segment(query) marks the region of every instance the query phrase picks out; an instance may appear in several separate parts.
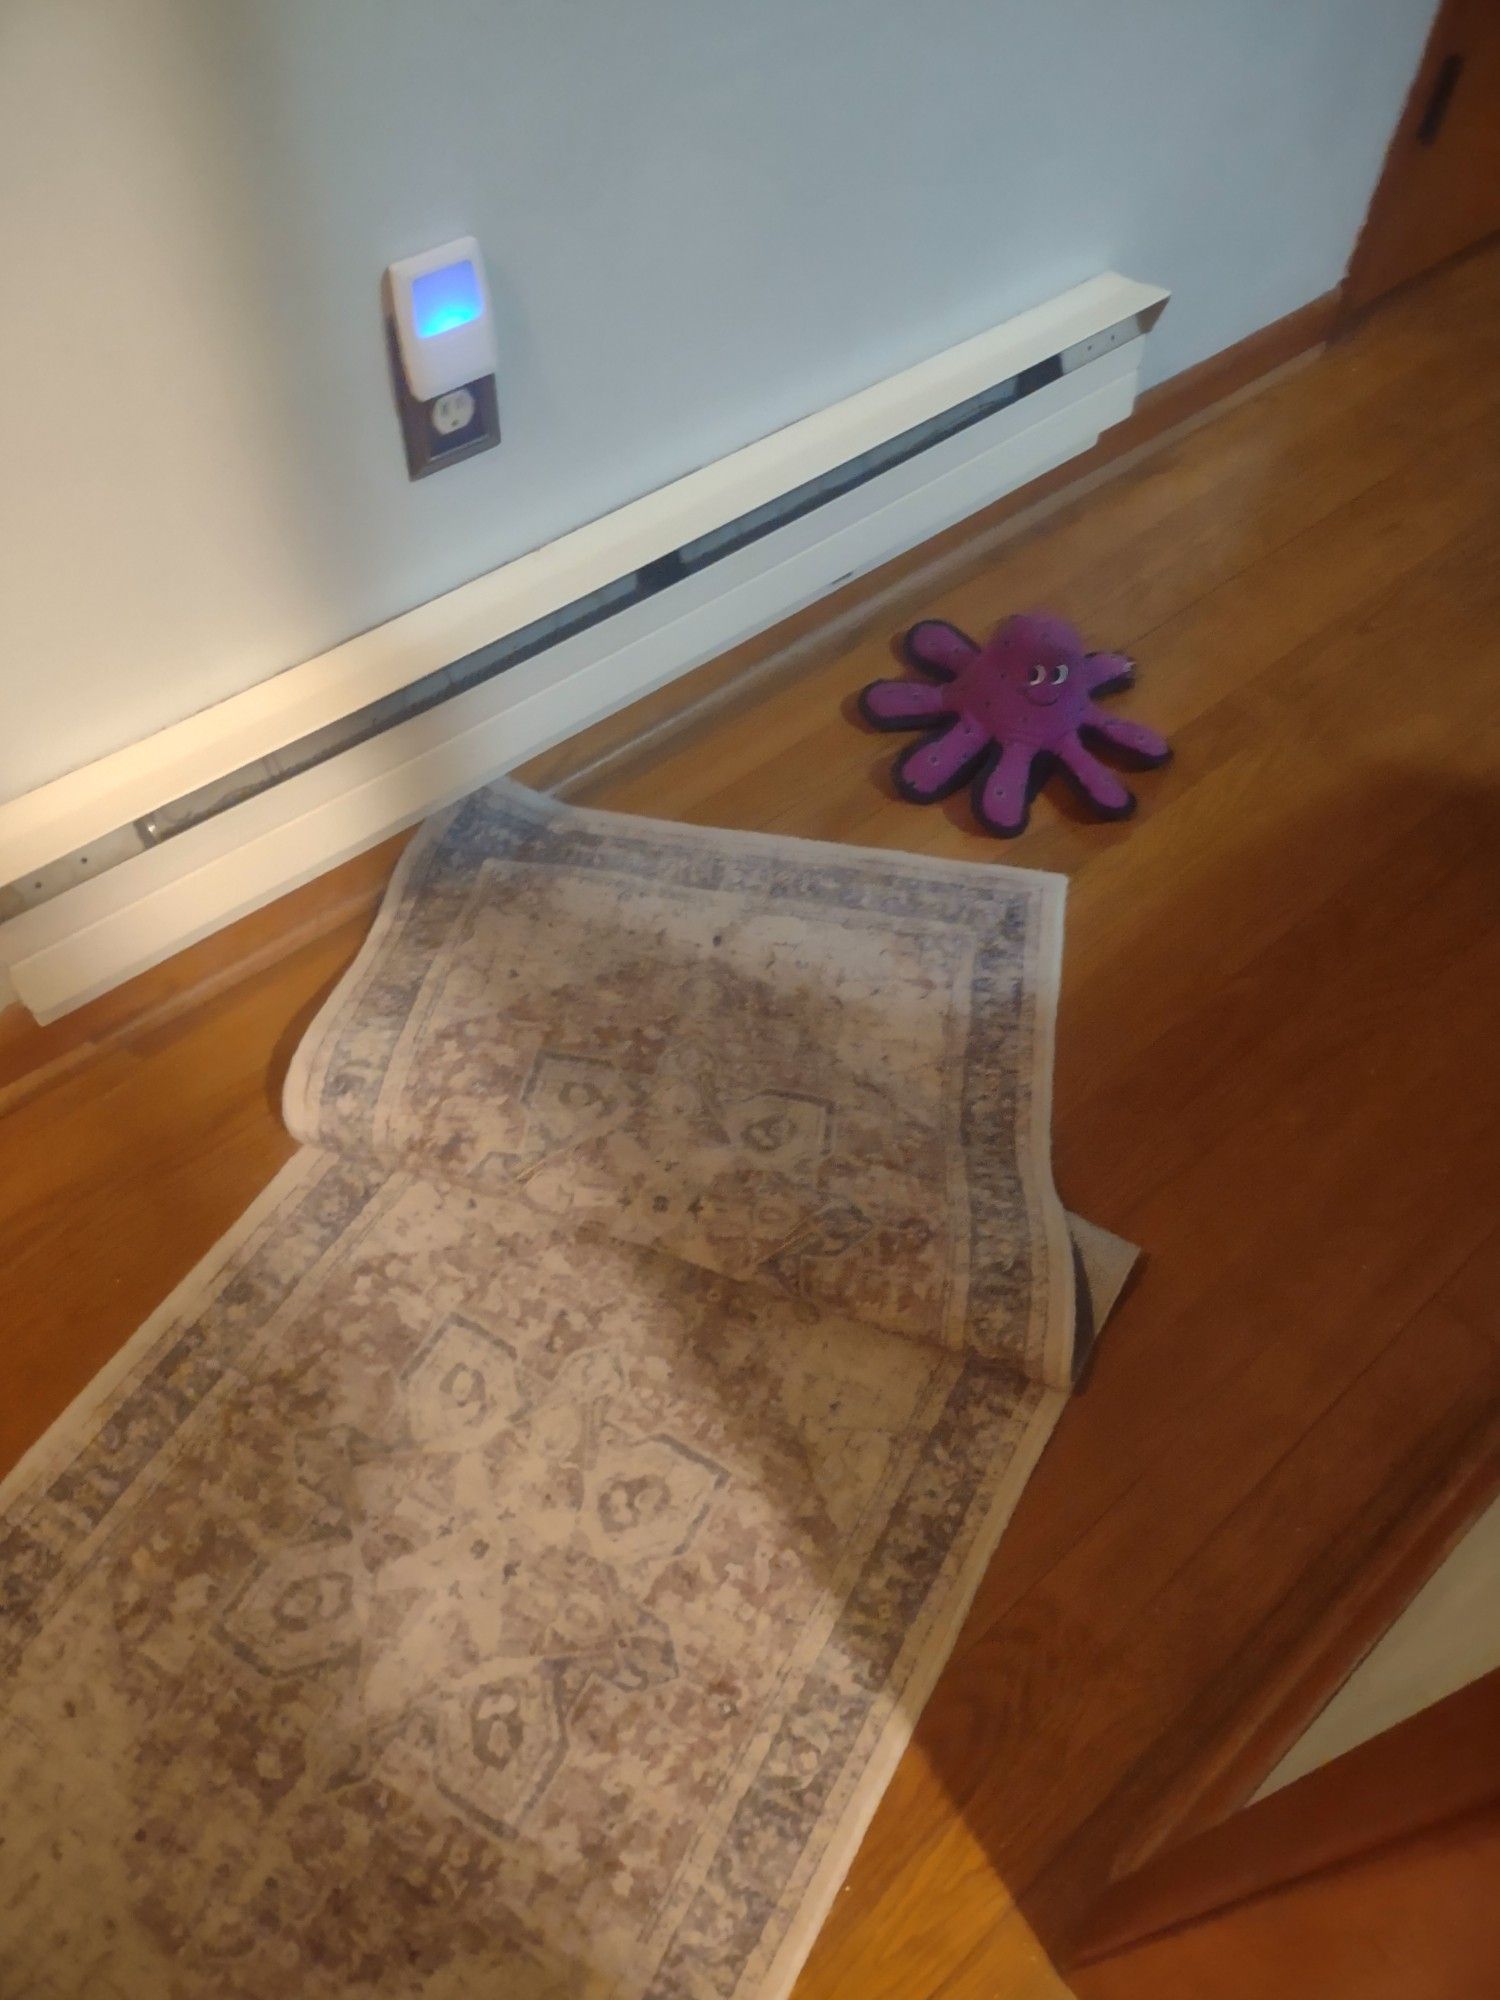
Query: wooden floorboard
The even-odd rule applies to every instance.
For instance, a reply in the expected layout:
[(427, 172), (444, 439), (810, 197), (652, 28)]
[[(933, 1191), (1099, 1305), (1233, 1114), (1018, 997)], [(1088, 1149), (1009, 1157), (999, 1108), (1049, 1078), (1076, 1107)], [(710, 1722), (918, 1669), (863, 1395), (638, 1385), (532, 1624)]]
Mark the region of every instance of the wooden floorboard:
[[(894, 746), (850, 719), (853, 692), (891, 668), (883, 629), (593, 788), (590, 802), (639, 813), (1060, 869), (1072, 879), (1057, 1075), (1056, 1158), (1066, 1199), (1144, 1244), (1149, 1259), (1027, 1494), (801, 1983), (798, 2000), (1023, 2000), (1060, 1990), (1050, 1966), (1109, 1877), (1247, 1787), (1381, 1579), (1401, 1578), (1496, 1481), (1497, 1108), (1494, 997), (1500, 977), (1500, 254), (1468, 260), (1374, 316), (1350, 341), (1057, 514), (927, 608), (976, 629), (1023, 605), (1051, 604), (1140, 661), (1140, 686), (1119, 705), (1173, 735), (1174, 765), (1139, 777), (1136, 820), (1097, 826), (1049, 789), (1018, 844), (977, 835), (962, 802), (918, 809), (895, 799), (883, 775)], [(60, 1033), (40, 1069), (0, 1047), (0, 1267), (8, 1273), (0, 1456), (20, 1451), (231, 1220), (289, 1152), (274, 1095), (296, 1034), (362, 934), (363, 904), (338, 927), (182, 1009), (89, 1042)]]

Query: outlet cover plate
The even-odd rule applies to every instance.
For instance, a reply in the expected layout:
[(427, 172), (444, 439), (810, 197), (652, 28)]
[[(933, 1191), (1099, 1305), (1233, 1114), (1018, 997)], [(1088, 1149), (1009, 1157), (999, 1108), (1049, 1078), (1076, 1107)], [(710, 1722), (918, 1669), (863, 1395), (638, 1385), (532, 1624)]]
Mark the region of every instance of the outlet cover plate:
[[(424, 401), (413, 395), (403, 366), (399, 339), (394, 321), (387, 318), (387, 341), (393, 389), (396, 399), (410, 479), (417, 480), (496, 446), (501, 441), (496, 376), (488, 373)], [(464, 399), (468, 399), (472, 411), (465, 418)]]

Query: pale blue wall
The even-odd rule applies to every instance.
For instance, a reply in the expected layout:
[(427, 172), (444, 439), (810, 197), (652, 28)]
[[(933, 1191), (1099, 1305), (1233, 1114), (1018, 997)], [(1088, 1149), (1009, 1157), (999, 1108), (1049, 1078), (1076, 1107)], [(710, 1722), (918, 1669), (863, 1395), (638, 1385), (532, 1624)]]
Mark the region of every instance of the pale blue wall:
[[(335, 642), (716, 455), (1109, 266), (1171, 286), (1175, 300), (1152, 341), (1151, 373), (1171, 374), (1328, 289), (1342, 272), (1431, 13), (1431, 0), (399, 0), (7, 0), (0, 30), (0, 247), (8, 277), (0, 365), (21, 416), (0, 472), (11, 525), (0, 539), (0, 796), (29, 787)], [(467, 231), (486, 246), (503, 348), (503, 449), (414, 488), (406, 481), (384, 373), (376, 284), (386, 261)]]

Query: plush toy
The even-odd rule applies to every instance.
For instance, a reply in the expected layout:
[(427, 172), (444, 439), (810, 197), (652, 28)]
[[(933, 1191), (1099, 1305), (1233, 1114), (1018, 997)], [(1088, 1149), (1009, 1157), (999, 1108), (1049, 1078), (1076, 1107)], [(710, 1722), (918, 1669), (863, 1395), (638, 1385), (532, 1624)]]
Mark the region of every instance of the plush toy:
[(974, 814), (986, 829), (1003, 837), (1020, 833), (1027, 823), (1030, 801), (1053, 763), (1058, 763), (1101, 817), (1122, 818), (1134, 811), (1136, 799), (1119, 777), (1094, 756), (1084, 740), (1089, 737), (1142, 766), (1160, 765), (1172, 752), (1156, 731), (1100, 709), (1093, 697), (1131, 684), (1134, 664), (1126, 655), (1086, 651), (1077, 630), (1059, 617), (1029, 612), (1008, 618), (982, 647), (944, 621), (922, 621), (904, 635), (904, 657), (929, 680), (882, 680), (865, 687), (858, 702), (868, 723), (881, 730), (926, 730), (896, 761), (892, 777), (902, 796), (915, 802), (937, 801), (972, 780)]

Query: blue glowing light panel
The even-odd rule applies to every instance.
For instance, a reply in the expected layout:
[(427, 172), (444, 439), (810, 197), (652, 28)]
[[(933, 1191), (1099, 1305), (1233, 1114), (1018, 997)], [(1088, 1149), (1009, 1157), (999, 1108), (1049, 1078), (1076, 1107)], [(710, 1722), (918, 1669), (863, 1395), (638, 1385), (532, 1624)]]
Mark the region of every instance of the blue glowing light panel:
[(417, 336), (428, 338), (467, 324), (481, 317), (484, 309), (478, 278), (472, 262), (465, 260), (416, 276), (411, 285), (413, 319)]

